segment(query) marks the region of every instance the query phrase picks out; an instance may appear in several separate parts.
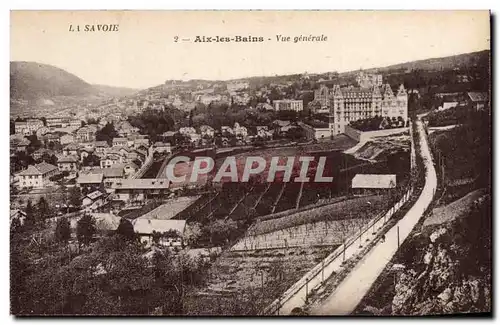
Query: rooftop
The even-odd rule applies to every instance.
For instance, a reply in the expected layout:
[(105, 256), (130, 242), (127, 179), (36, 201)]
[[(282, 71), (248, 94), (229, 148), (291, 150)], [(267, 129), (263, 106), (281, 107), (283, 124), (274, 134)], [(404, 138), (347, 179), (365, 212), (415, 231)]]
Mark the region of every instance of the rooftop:
[(45, 162), (41, 162), (41, 163), (34, 165), (29, 165), (27, 169), (22, 171), (18, 173), (18, 175), (23, 176), (39, 175), (43, 175), (55, 170), (57, 170), (57, 167), (53, 165), (49, 164)]
[(113, 183), (111, 187), (114, 189), (169, 189), (169, 181), (164, 179), (124, 179), (122, 180), (118, 180)]
[(352, 188), (378, 189), (389, 188), (396, 188), (396, 175), (392, 174), (356, 174), (352, 180)]
[(162, 233), (170, 230), (174, 230), (178, 232), (182, 235), (184, 232), (186, 221), (184, 220), (169, 220), (147, 219), (136, 219), (131, 221), (135, 232), (141, 234), (152, 234), (154, 231)]

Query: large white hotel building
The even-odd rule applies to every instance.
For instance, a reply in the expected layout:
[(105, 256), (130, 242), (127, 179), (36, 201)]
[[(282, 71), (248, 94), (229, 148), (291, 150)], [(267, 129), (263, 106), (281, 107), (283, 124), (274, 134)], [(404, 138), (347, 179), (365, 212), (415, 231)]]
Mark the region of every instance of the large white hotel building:
[(321, 103), (322, 108), (327, 108), (330, 118), (329, 126), (331, 135), (343, 133), (346, 125), (353, 121), (379, 116), (393, 118), (402, 117), (406, 123), (408, 116), (408, 95), (403, 85), (400, 85), (399, 89), (395, 93), (389, 84), (382, 84), (382, 80), (381, 75), (364, 75), (357, 77), (358, 87), (351, 86), (342, 88), (337, 84), (331, 89), (322, 84), (315, 92), (315, 99)]

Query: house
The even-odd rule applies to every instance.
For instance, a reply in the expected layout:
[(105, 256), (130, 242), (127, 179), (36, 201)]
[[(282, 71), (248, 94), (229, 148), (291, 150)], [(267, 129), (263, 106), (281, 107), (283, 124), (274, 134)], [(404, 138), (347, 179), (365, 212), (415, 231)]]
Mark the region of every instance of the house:
[(59, 171), (67, 171), (69, 172), (74, 171), (78, 171), (80, 166), (77, 156), (63, 156), (59, 158), (58, 157), (57, 164)]
[(17, 143), (16, 147), (16, 151), (19, 152), (24, 152), (26, 151), (28, 146), (30, 145), (30, 141), (28, 139), (24, 139)]
[(102, 182), (104, 186), (108, 192), (112, 192), (110, 191), (113, 182), (118, 181), (124, 178), (124, 164), (117, 164), (112, 167), (104, 168), (97, 168), (90, 170), (91, 175), (92, 174), (102, 174)]
[(169, 185), (169, 181), (165, 179), (124, 179), (115, 181), (111, 184), (111, 188), (114, 192), (113, 200), (128, 202), (142, 202), (149, 198), (160, 197), (164, 197), (168, 193)]
[(133, 175), (139, 170), (139, 166), (136, 166), (138, 165), (132, 162), (129, 162), (124, 165), (123, 169), (125, 176), (128, 176)]
[(199, 127), (201, 136), (204, 137), (214, 137), (215, 131), (211, 126), (207, 125), (203, 125)]
[(108, 150), (109, 146), (107, 142), (105, 141), (96, 141), (94, 145), (95, 147), (95, 152), (99, 154), (103, 154)]
[(154, 243), (153, 238), (153, 233), (159, 233), (158, 244), (164, 246), (176, 246), (178, 247), (183, 245), (183, 239), (186, 222), (185, 220), (171, 220), (149, 219), (144, 219), (138, 218), (131, 221), (134, 228), (134, 232), (138, 234), (141, 242), (145, 243), (148, 247)]
[(68, 156), (70, 155), (79, 156), (79, 147), (78, 145), (74, 143), (70, 143), (64, 148), (63, 149), (63, 155)]
[(77, 186), (78, 186), (85, 189), (90, 192), (90, 191), (94, 191), (100, 188), (100, 187), (103, 182), (103, 174), (101, 173), (95, 173), (89, 172), (91, 173), (80, 173), (77, 179)]
[(43, 188), (50, 183), (50, 178), (58, 173), (58, 169), (56, 166), (49, 164), (45, 162), (40, 163), (35, 165), (29, 165), (28, 168), (16, 174), (16, 176), (19, 180), (17, 184), (21, 188)]
[(246, 127), (244, 126), (240, 126), (240, 124), (236, 122), (234, 124), (233, 131), (234, 135), (238, 137), (242, 137), (244, 138), (248, 136), (248, 131)]
[(194, 127), (182, 127), (179, 129), (179, 133), (185, 135), (189, 136), (191, 134), (195, 134), (196, 132), (196, 131)]
[(257, 136), (261, 137), (262, 138), (267, 138), (272, 137), (272, 132), (270, 132), (268, 126), (257, 126), (256, 128), (257, 132)]
[(105, 195), (101, 191), (97, 190), (88, 194), (83, 198), (82, 203), (82, 207), (89, 211), (93, 211), (100, 207), (105, 203), (104, 201)]
[(467, 102), (471, 104), (477, 110), (482, 110), (486, 108), (489, 104), (489, 96), (487, 92), (468, 92), (467, 95)]
[(44, 127), (44, 126), (43, 122), (39, 119), (28, 119), (25, 121), (16, 121), (15, 124), (15, 133), (18, 134), (27, 135), (31, 135), (37, 131), (40, 128)]
[(153, 148), (155, 152), (166, 153), (171, 153), (171, 147), (170, 143), (165, 143), (157, 141), (153, 146)]
[(112, 146), (115, 147), (124, 147), (128, 146), (128, 139), (123, 137), (118, 137), (120, 138), (113, 138), (112, 142)]
[(94, 149), (95, 148), (86, 146), (80, 150), (80, 160), (83, 161), (84, 159), (85, 158), (93, 154), (94, 153)]
[(60, 135), (57, 133), (49, 133), (45, 134), (46, 139), (45, 143), (47, 143), (47, 144), (52, 142), (53, 143), (59, 143), (60, 145)]
[(111, 167), (116, 164), (123, 163), (124, 159), (122, 155), (118, 153), (110, 152), (109, 152), (103, 156), (100, 161), (100, 167), (103, 168), (107, 168)]
[(141, 146), (149, 147), (149, 139), (147, 138), (137, 138), (133, 140), (133, 145), (131, 145), (135, 148), (137, 148)]
[(95, 140), (96, 129), (95, 125), (88, 125), (83, 127), (82, 127), (76, 131), (76, 135), (75, 136), (77, 141), (84, 142), (96, 141)]
[(69, 125), (70, 117), (66, 116), (54, 116), (52, 117), (47, 117), (46, 119), (46, 123), (48, 127), (65, 127)]
[(139, 132), (139, 129), (135, 127), (134, 127), (127, 121), (122, 121), (124, 122), (120, 122), (117, 127), (117, 131), (120, 137), (126, 137), (132, 134)]
[(44, 126), (41, 127), (36, 130), (36, 134), (39, 138), (45, 135), (46, 134), (51, 132), (51, 131), (48, 127)]
[(65, 134), (60, 137), (60, 144), (64, 146), (65, 145), (72, 143), (74, 143), (75, 139), (75, 136), (71, 134)]
[(355, 193), (361, 192), (363, 193), (368, 192), (379, 192), (387, 190), (396, 187), (396, 175), (392, 174), (356, 174), (352, 180), (352, 188)]
[(233, 132), (233, 129), (229, 126), (221, 126), (221, 133), (224, 134), (231, 134), (232, 136)]
[(69, 121), (69, 126), (72, 127), (81, 127), (82, 123), (82, 121), (78, 119), (73, 119)]
[(37, 150), (32, 154), (33, 159), (37, 161), (41, 159), (44, 155), (47, 156), (51, 156), (55, 153), (53, 151), (48, 149), (41, 148)]

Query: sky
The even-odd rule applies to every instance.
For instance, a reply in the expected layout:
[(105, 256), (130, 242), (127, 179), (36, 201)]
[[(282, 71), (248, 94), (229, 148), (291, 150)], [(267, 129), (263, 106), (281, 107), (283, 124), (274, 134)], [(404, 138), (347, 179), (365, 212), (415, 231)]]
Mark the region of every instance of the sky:
[[(160, 84), (170, 79), (199, 79), (222, 80), (254, 76), (265, 76), (308, 72), (317, 73), (332, 71), (342, 72), (384, 66), (411, 61), (490, 49), (490, 20), (489, 11), (241, 11), (11, 11), (10, 61), (32, 61), (54, 65), (76, 75), (89, 83), (136, 88), (146, 88)], [(264, 42), (194, 43), (195, 36), (210, 36), (233, 37), (244, 36), (264, 37)], [(70, 27), (92, 25), (119, 24), (118, 32), (69, 32)], [(295, 36), (325, 36), (327, 41), (305, 42), (292, 42)], [(276, 35), (291, 36), (291, 42), (277, 42)]]

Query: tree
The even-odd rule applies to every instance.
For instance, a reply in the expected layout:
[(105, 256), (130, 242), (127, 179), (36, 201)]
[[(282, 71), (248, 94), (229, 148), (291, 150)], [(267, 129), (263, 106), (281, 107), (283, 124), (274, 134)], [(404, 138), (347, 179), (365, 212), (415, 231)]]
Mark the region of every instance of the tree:
[(80, 188), (76, 186), (73, 186), (69, 191), (69, 203), (75, 207), (78, 208), (80, 208), (82, 203), (81, 198), (82, 194)]
[(99, 166), (100, 164), (100, 158), (94, 154), (93, 153), (86, 156), (84, 157), (82, 161), (82, 165), (85, 166), (91, 166), (89, 167)]
[(118, 133), (115, 128), (113, 123), (108, 122), (104, 127), (96, 132), (96, 140), (99, 141), (106, 141), (110, 146), (112, 143), (113, 138), (118, 137)]
[(77, 237), (79, 242), (84, 244), (87, 245), (92, 241), (93, 236), (96, 232), (96, 223), (94, 218), (88, 214), (86, 214), (78, 221), (77, 226)]
[(128, 220), (124, 218), (121, 218), (119, 225), (116, 231), (117, 234), (127, 240), (134, 240), (136, 237), (134, 229), (132, 223)]
[(67, 243), (71, 236), (70, 223), (68, 219), (66, 218), (60, 218), (57, 222), (55, 232), (55, 237), (58, 242), (60, 242)]
[(195, 222), (195, 223), (188, 224), (184, 233), (184, 238), (187, 244), (191, 246), (196, 246), (198, 242), (198, 241), (202, 235), (202, 228), (200, 224)]
[(207, 225), (205, 231), (209, 233), (210, 237), (211, 244), (224, 244), (230, 239), (232, 234), (238, 229), (237, 224), (234, 220), (230, 219), (226, 221), (221, 219), (213, 221)]
[(26, 215), (24, 224), (25, 228), (29, 230), (33, 229), (36, 225), (36, 221), (35, 210), (32, 204), (31, 200), (28, 200), (25, 211)]

